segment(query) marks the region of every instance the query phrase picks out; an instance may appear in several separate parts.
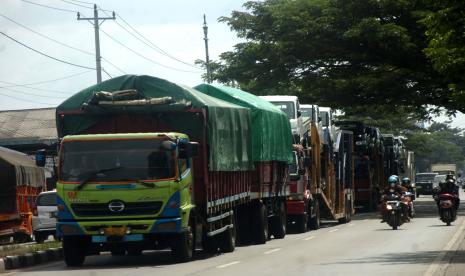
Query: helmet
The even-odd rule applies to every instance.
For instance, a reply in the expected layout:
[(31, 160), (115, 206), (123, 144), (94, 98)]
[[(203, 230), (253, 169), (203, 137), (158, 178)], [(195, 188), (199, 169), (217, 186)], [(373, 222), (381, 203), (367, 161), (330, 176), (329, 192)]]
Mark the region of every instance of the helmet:
[(447, 173), (446, 179), (455, 179), (455, 178), (454, 174), (450, 173), (448, 175)]
[(411, 182), (409, 178), (408, 177), (404, 177), (402, 180), (402, 184), (405, 185), (409, 185)]
[(399, 182), (399, 177), (396, 175), (391, 175), (388, 179), (388, 183), (391, 184), (391, 183), (398, 184)]

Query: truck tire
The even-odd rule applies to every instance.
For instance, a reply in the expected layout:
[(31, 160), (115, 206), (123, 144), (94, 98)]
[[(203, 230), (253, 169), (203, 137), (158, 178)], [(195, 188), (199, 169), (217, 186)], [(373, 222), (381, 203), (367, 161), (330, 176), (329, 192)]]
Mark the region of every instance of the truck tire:
[(34, 232), (34, 239), (36, 243), (40, 244), (44, 242), (46, 238), (45, 235), (44, 235), (39, 232)]
[(272, 230), (274, 238), (278, 239), (282, 239), (285, 237), (287, 229), (287, 212), (285, 204), (282, 200), (279, 205), (279, 208), (278, 213), (272, 220)]
[(232, 228), (227, 229), (226, 231), (221, 234), (220, 249), (222, 252), (227, 253), (232, 252), (235, 250), (236, 240), (236, 226), (234, 221), (234, 217), (232, 215), (231, 220)]
[(126, 250), (124, 248), (118, 247), (116, 248), (112, 248), (110, 251), (110, 252), (112, 256), (124, 256), (126, 254)]
[(298, 233), (304, 233), (308, 231), (308, 223), (309, 225), (308, 218), (308, 214), (306, 213), (304, 214), (302, 214), (296, 217), (296, 225), (297, 229), (296, 229)]
[(76, 237), (70, 236), (68, 237), (64, 237), (62, 242), (63, 248), (64, 258), (65, 262), (68, 267), (73, 267), (82, 266), (85, 260), (86, 254), (86, 249), (87, 245), (83, 244), (83, 239), (80, 237)]
[(352, 209), (351, 208), (350, 201), (348, 200), (346, 200), (346, 205), (344, 217), (339, 219), (338, 222), (341, 224), (350, 222), (351, 220)]
[(268, 229), (268, 216), (267, 209), (265, 205), (261, 203), (260, 203), (253, 206), (252, 215), (252, 219), (255, 223), (254, 227), (252, 228), (252, 232), (255, 244), (265, 244), (268, 239), (269, 232)]
[(319, 203), (317, 199), (315, 199), (313, 203), (313, 208), (315, 215), (314, 217), (310, 217), (308, 224), (309, 228), (313, 230), (316, 230), (320, 228), (320, 216)]
[(235, 213), (236, 217), (236, 243), (243, 245), (250, 245), (252, 242), (252, 236), (251, 231), (252, 233), (251, 220), (251, 210), (249, 205), (242, 205), (237, 208), (237, 212)]
[(194, 243), (195, 239), (191, 224), (189, 225), (185, 231), (177, 235), (173, 241), (171, 248), (173, 256), (177, 262), (186, 262), (191, 260), (195, 246)]

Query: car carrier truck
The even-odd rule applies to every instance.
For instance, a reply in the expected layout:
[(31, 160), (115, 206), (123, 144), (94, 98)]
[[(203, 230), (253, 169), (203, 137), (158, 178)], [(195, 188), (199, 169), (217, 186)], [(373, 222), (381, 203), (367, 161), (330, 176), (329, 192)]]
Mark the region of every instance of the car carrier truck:
[[(189, 261), (197, 244), (201, 244), (204, 250), (229, 252), (235, 250), (236, 232), (241, 239), (265, 244), (270, 235), (283, 239), (285, 233), (286, 216), (284, 191), (288, 176), (288, 164), (291, 160), (292, 149), (290, 125), (285, 115), (279, 111), (273, 120), (261, 122), (252, 126), (251, 109), (215, 98), (193, 89), (150, 76), (125, 75), (82, 90), (57, 106), (57, 127), (60, 139), (57, 191), (58, 216), (57, 235), (63, 237), (64, 260), (69, 267), (82, 265), (87, 255), (97, 254), (102, 251), (110, 251), (113, 255), (138, 254), (147, 249), (171, 248), (174, 257), (179, 261)], [(258, 141), (253, 139), (253, 128), (266, 129)], [(253, 143), (262, 144), (262, 149), (253, 151)]]

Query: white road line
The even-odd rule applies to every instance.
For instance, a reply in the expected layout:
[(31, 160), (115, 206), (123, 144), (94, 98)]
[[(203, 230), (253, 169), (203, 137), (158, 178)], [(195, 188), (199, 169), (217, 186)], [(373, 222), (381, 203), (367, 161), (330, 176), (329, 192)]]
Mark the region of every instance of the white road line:
[(303, 239), (307, 241), (315, 238), (315, 236), (310, 236), (306, 238)]
[(263, 253), (267, 255), (268, 254), (270, 254), (276, 252), (282, 249), (280, 248), (275, 248), (277, 249), (273, 249), (265, 252)]
[(235, 261), (230, 263), (229, 263), (218, 266), (215, 268), (224, 268), (240, 263), (239, 261)]
[(354, 226), (355, 224), (356, 223), (352, 223), (348, 224), (348, 226)]
[(363, 219), (363, 221), (368, 221), (370, 219)]
[(328, 232), (331, 233), (338, 231), (340, 229), (333, 229)]
[(464, 220), (461, 225), (452, 238), (446, 245), (442, 250), (442, 252), (437, 255), (437, 256), (428, 268), (424, 275), (429, 276), (437, 275), (436, 272), (442, 265), (444, 267), (442, 268), (447, 268), (447, 264), (442, 264), (445, 257), (448, 252), (448, 251), (452, 249), (453, 246), (458, 247), (460, 243), (456, 241), (461, 237), (465, 228), (465, 220)]

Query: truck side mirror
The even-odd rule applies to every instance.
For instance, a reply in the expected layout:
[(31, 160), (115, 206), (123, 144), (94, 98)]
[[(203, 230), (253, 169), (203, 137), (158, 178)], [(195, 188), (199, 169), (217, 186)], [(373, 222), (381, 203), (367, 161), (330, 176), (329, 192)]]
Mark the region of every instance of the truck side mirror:
[(199, 152), (199, 144), (196, 142), (190, 142), (186, 143), (180, 143), (179, 148), (179, 157), (183, 159), (186, 159), (198, 156)]
[(43, 148), (42, 150), (38, 150), (36, 153), (35, 158), (36, 165), (39, 167), (45, 167), (46, 162), (46, 158), (45, 151)]
[(299, 109), (297, 112), (297, 117), (301, 117), (302, 113)]

